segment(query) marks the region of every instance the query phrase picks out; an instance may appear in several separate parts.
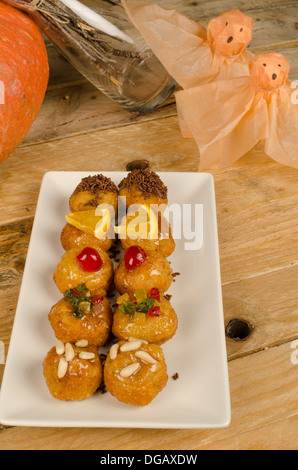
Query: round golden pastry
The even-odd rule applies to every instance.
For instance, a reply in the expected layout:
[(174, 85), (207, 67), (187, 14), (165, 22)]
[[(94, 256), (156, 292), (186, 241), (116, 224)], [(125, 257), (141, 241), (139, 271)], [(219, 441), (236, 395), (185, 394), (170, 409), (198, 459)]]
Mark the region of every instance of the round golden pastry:
[(95, 236), (89, 233), (83, 231), (79, 229), (68, 223), (64, 227), (61, 234), (61, 243), (66, 252), (73, 248), (79, 246), (83, 246), (95, 245), (104, 250), (105, 251), (109, 250), (113, 244), (113, 240), (108, 237), (101, 239), (96, 238)]
[[(142, 344), (137, 350), (127, 351), (121, 351), (121, 346), (128, 343), (121, 340), (118, 344), (118, 352), (114, 360), (111, 356), (112, 348), (117, 348), (117, 346), (113, 345), (106, 359), (104, 367), (104, 382), (107, 389), (115, 398), (124, 403), (136, 406), (147, 406), (158, 394), (166, 385), (168, 380), (167, 369), (162, 349), (158, 346), (154, 344)], [(137, 356), (141, 351), (148, 355), (154, 363), (149, 363), (143, 359)], [(127, 367), (131, 367), (132, 363), (137, 370), (129, 376), (123, 376), (129, 374)]]
[[(170, 302), (162, 295), (158, 304), (160, 312), (158, 316), (150, 316), (150, 314), (136, 311), (131, 315), (124, 313), (121, 309), (123, 304), (119, 304), (114, 314), (112, 330), (113, 335), (119, 339), (124, 340), (129, 340), (129, 338), (136, 338), (144, 340), (154, 344), (162, 344), (172, 338), (176, 333), (178, 325), (178, 320), (177, 315)], [(136, 305), (136, 301), (134, 296), (130, 296), (130, 301)]]
[(56, 338), (60, 340), (64, 343), (68, 342), (75, 343), (80, 340), (87, 340), (89, 345), (102, 346), (106, 343), (110, 336), (113, 318), (113, 313), (109, 303), (106, 297), (99, 297), (100, 301), (94, 305), (90, 301), (90, 311), (79, 317), (75, 315), (75, 309), (68, 300), (64, 299), (59, 300), (51, 309), (48, 317), (54, 331)]
[[(158, 234), (156, 238), (139, 238), (141, 237), (134, 238), (130, 238), (127, 233), (123, 236), (124, 235), (120, 235), (121, 244), (124, 250), (132, 246), (136, 245), (141, 247), (146, 253), (151, 254), (159, 253), (165, 257), (168, 257), (174, 252), (176, 244), (173, 238), (170, 225), (164, 216), (159, 212), (157, 216), (158, 218)], [(128, 214), (123, 217), (121, 225), (126, 228), (130, 222), (133, 221), (136, 216), (134, 212), (134, 214)]]
[(130, 172), (120, 183), (118, 187), (119, 189), (119, 197), (124, 198), (125, 204), (127, 208), (134, 204), (150, 204), (159, 205), (162, 213), (168, 203), (167, 192), (167, 188), (156, 173), (148, 169), (140, 170), (137, 169)]
[(107, 204), (112, 206), (116, 216), (118, 207), (118, 190), (115, 184), (111, 180), (111, 179), (101, 174), (96, 174), (98, 175), (84, 177), (75, 189), (69, 199), (69, 205), (71, 212), (82, 211), (95, 208), (101, 204)]
[(139, 289), (146, 289), (148, 292), (153, 286), (159, 289), (160, 293), (163, 293), (167, 291), (172, 283), (173, 279), (172, 274), (172, 270), (169, 261), (163, 256), (158, 253), (152, 254), (147, 254), (147, 256), (142, 264), (133, 270), (126, 270), (125, 261), (122, 259), (115, 272), (114, 279), (115, 289), (121, 294), (127, 293), (132, 294)]
[[(83, 400), (92, 396), (100, 386), (103, 378), (103, 371), (97, 348), (94, 346), (88, 346), (84, 348), (79, 348), (72, 345), (75, 355), (73, 359), (67, 363), (67, 370), (65, 374), (62, 378), (58, 378), (58, 369), (60, 360), (66, 361), (64, 354), (59, 355), (54, 346), (48, 353), (43, 364), (43, 373), (50, 393), (54, 398), (65, 401), (76, 400)], [(91, 359), (83, 359), (78, 356), (82, 352), (87, 352), (92, 353), (94, 357)]]
[(60, 292), (64, 294), (64, 292), (85, 282), (87, 289), (89, 289), (92, 295), (106, 295), (112, 285), (113, 279), (113, 265), (107, 253), (96, 245), (94, 244), (89, 244), (88, 247), (95, 249), (101, 258), (103, 263), (99, 270), (89, 272), (82, 269), (78, 262), (77, 257), (85, 247), (80, 246), (80, 247), (73, 248), (65, 253), (62, 257), (55, 270), (53, 278)]

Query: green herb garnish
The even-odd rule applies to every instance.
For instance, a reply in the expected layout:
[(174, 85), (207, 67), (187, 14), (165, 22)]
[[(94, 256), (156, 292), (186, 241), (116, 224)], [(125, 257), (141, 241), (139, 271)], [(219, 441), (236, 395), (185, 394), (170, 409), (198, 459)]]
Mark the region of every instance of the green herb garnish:
[(140, 303), (136, 305), (130, 301), (124, 302), (122, 306), (120, 308), (123, 313), (126, 314), (130, 315), (132, 317), (134, 316), (135, 312), (146, 313), (148, 313), (148, 311), (151, 307), (155, 305), (155, 299), (149, 298), (147, 298)]
[(75, 288), (67, 290), (64, 294), (64, 298), (69, 301), (74, 308), (73, 315), (78, 318), (82, 318), (85, 314), (90, 312), (91, 306), (91, 294), (84, 283)]
[(121, 311), (125, 314), (133, 316), (135, 312), (135, 307), (136, 307), (132, 302), (128, 301), (124, 303), (123, 304), (121, 307)]
[(147, 298), (141, 303), (137, 305), (136, 306), (136, 311), (140, 312), (147, 313), (150, 308), (155, 305), (155, 299), (149, 298)]

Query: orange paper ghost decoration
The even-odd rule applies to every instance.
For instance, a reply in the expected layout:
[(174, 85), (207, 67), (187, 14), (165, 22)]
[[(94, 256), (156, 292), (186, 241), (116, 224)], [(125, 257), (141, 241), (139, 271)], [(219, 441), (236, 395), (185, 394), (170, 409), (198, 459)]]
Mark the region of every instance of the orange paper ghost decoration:
[(204, 27), (175, 10), (164, 9), (155, 4), (149, 3), (142, 0), (122, 0), (123, 5), (130, 19), (169, 73), (181, 87), (185, 89), (217, 80), (226, 79), (233, 77), (242, 76), (249, 73), (248, 65), (253, 55), (245, 49), (252, 39), (253, 20), (238, 10), (232, 10), (224, 13), (214, 18), (209, 22), (207, 31)]
[(256, 55), (250, 65), (250, 76), (221, 81), (208, 84), (176, 93), (176, 100), (183, 135), (194, 137), (200, 151), (200, 170), (225, 167), (230, 165), (251, 149), (260, 140), (264, 141), (266, 153), (279, 163), (298, 168), (298, 106), (292, 98), (293, 91), (288, 76), (290, 66), (286, 58), (279, 53), (269, 52)]

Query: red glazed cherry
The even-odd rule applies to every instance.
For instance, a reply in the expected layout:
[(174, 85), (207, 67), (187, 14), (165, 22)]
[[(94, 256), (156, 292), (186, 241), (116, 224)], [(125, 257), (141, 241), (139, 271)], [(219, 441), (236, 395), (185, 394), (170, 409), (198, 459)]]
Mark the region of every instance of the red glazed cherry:
[(101, 268), (103, 262), (100, 256), (97, 251), (93, 248), (89, 247), (85, 247), (77, 257), (78, 263), (82, 270), (90, 272), (97, 271)]
[(147, 315), (150, 317), (156, 317), (160, 316), (161, 312), (160, 311), (160, 306), (152, 306), (148, 311)]
[(149, 297), (160, 302), (160, 293), (158, 288), (152, 288), (149, 292)]
[(145, 260), (147, 256), (144, 250), (141, 248), (137, 246), (131, 246), (126, 250), (124, 260), (126, 269), (130, 271), (135, 269), (141, 265)]
[(103, 301), (104, 297), (102, 296), (93, 296), (91, 299), (91, 301), (93, 305), (97, 305), (101, 303)]

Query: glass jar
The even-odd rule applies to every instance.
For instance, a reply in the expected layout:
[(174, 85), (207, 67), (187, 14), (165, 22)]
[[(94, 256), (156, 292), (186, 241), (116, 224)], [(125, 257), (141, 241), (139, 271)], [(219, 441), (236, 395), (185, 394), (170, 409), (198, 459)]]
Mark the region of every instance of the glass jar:
[[(140, 34), (130, 21), (127, 16), (120, 0), (84, 0), (80, 2), (97, 13), (109, 23), (105, 32), (89, 24), (76, 13), (59, 0), (8, 0), (10, 4), (27, 11), (43, 31), (51, 40), (74, 67), (98, 89), (132, 113), (143, 114), (150, 112), (163, 104), (169, 97), (175, 89), (177, 85), (175, 81), (169, 74), (153, 53)], [(112, 29), (116, 27), (121, 34), (109, 34), (109, 24)], [(69, 6), (72, 0), (67, 0)]]

